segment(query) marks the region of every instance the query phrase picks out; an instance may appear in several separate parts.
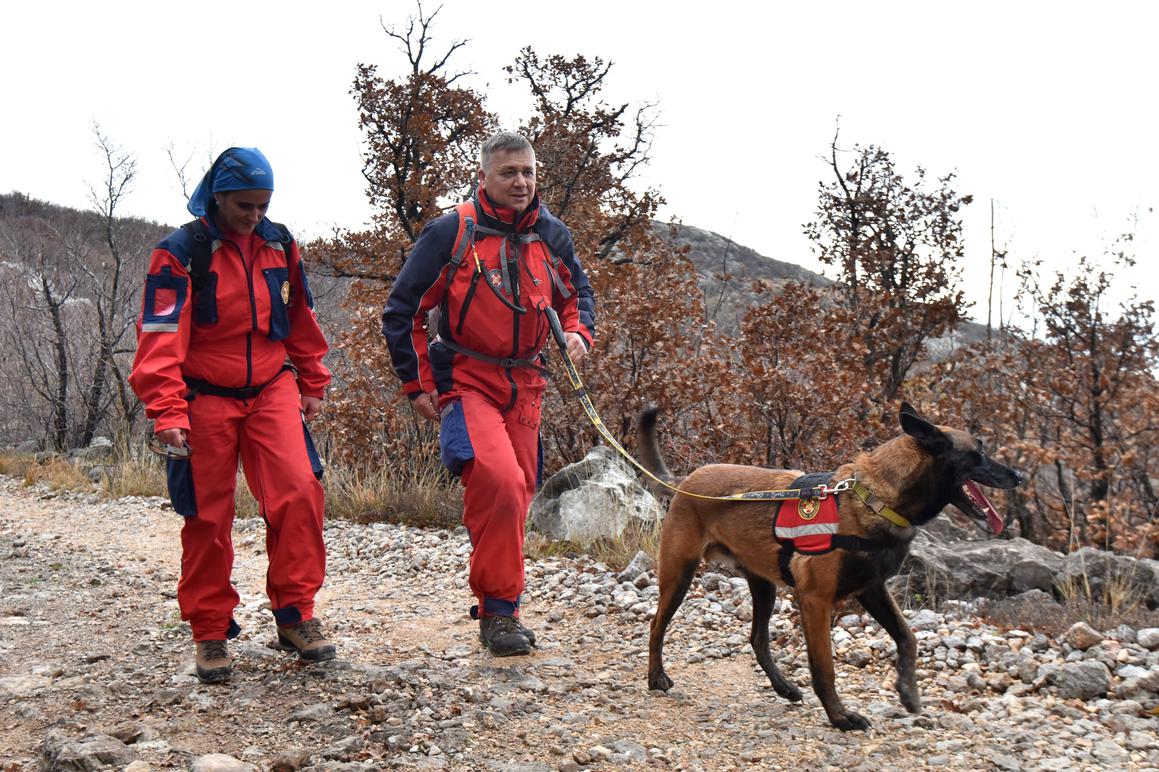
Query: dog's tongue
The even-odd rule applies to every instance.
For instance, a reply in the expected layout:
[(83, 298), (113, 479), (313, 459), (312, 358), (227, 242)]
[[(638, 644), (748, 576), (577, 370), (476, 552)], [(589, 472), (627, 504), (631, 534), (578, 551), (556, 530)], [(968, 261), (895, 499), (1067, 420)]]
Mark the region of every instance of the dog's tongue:
[(995, 535), (1000, 534), (1004, 527), (1003, 520), (994, 506), (976, 484), (972, 481), (967, 480), (963, 485), (963, 491), (976, 507), (985, 514), (988, 526)]

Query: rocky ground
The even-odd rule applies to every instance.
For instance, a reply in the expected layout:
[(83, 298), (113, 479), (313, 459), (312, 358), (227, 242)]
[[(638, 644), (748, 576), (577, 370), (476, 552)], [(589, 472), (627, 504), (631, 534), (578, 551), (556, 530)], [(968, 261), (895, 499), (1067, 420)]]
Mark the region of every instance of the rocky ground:
[[(402, 766), (510, 770), (643, 768), (990, 769), (1159, 769), (1159, 629), (1072, 630), (1063, 640), (985, 625), (961, 602), (945, 613), (918, 611), (910, 617), (919, 638), (924, 713), (913, 717), (902, 710), (893, 691), (893, 643), (857, 609), (846, 609), (837, 621), (838, 687), (847, 704), (872, 719), (871, 731), (846, 733), (831, 729), (815, 696), (808, 689), (803, 704), (791, 705), (774, 695), (747, 646), (749, 598), (743, 582), (710, 572), (699, 578), (673, 624), (666, 651), (673, 692), (653, 695), (645, 685), (647, 626), (657, 592), (651, 573), (615, 573), (583, 559), (529, 561), (524, 620), (540, 633), (540, 648), (530, 656), (497, 660), (481, 650), (466, 609), (466, 533), (334, 522), (326, 527), (331, 566), (318, 608), (341, 655), (334, 662), (308, 667), (266, 645), (273, 631), (263, 590), (263, 525), (255, 519), (237, 522), (235, 579), (242, 599), (234, 681), (205, 687), (192, 674), (189, 628), (180, 621), (175, 599), (180, 519), (158, 499), (105, 501), (92, 495), (29, 489), (0, 477), (0, 770), (62, 769), (367, 770)], [(809, 679), (799, 627), (788, 603), (773, 618), (775, 654), (783, 671), (804, 688)]]

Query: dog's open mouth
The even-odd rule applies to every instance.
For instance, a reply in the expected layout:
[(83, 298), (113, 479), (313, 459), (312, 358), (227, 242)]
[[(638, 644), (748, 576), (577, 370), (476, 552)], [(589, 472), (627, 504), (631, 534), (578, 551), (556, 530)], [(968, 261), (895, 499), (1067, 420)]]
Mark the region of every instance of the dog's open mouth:
[(977, 484), (968, 479), (961, 487), (968, 507), (958, 507), (977, 519), (984, 519), (992, 532), (996, 535), (1003, 531), (1004, 525), (1002, 518), (995, 507), (982, 491)]

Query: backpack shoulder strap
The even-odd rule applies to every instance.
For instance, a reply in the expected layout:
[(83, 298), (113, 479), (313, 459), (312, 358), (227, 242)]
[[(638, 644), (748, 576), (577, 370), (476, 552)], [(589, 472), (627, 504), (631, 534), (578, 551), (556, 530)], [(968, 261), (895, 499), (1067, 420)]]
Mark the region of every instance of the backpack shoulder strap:
[(193, 293), (199, 292), (206, 284), (208, 280), (209, 267), (212, 255), (212, 245), (207, 226), (199, 218), (180, 226), (191, 237), (190, 261), (188, 267)]
[(458, 228), (451, 256), (451, 270), (448, 274), (448, 283), (465, 256), (467, 251), (472, 245), (475, 239), (475, 234), (478, 224), (478, 213), (476, 203), (472, 200), (460, 203), (456, 208), (459, 220)]
[(274, 245), (283, 251), (286, 264), (288, 271), (291, 267), (291, 262), (290, 251), (288, 247), (294, 240), (289, 228), (283, 224), (271, 221), (267, 221), (273, 228), (276, 233), (276, 237), (273, 241)]

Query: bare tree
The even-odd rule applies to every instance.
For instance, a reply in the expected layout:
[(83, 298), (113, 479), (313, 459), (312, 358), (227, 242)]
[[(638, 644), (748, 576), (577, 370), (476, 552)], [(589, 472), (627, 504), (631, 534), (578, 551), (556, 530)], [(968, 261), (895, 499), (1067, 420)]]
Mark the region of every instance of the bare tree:
[(141, 248), (127, 237), (130, 224), (118, 215), (118, 211), (136, 175), (136, 159), (120, 148), (94, 124), (96, 146), (104, 163), (104, 175), (98, 187), (90, 187), (90, 199), (101, 223), (102, 235), (107, 252), (98, 263), (77, 261), (78, 268), (86, 274), (90, 283), (96, 318), (96, 355), (87, 389), (78, 441), (80, 446), (87, 446), (92, 440), (98, 425), (109, 409), (110, 390), (117, 396), (125, 413), (131, 401), (125, 383), (125, 375), (115, 362), (115, 357), (134, 321), (129, 311), (137, 294), (136, 285), (126, 263), (134, 247)]
[(0, 248), (3, 258), (3, 269), (13, 278), (5, 283), (8, 288), (4, 325), (4, 347), (6, 357), (11, 356), (21, 379), (35, 397), (31, 406), (34, 414), (40, 416), (46, 432), (45, 446), (60, 451), (67, 449), (69, 440), (69, 418), (70, 368), (69, 336), (66, 323), (66, 305), (73, 300), (79, 285), (79, 278), (67, 269), (60, 255), (63, 240), (46, 222), (5, 217), (0, 223)]

